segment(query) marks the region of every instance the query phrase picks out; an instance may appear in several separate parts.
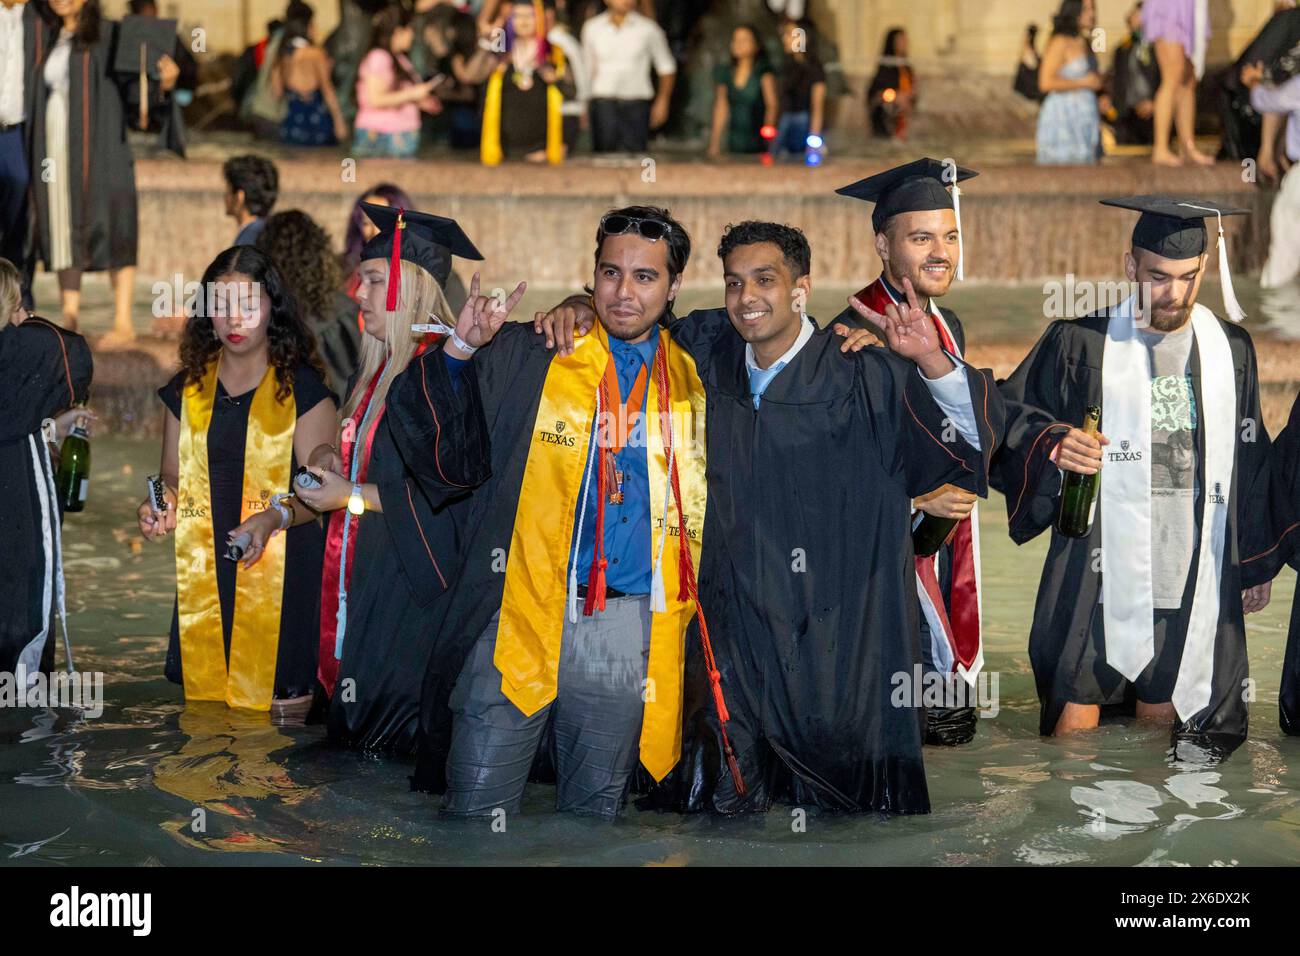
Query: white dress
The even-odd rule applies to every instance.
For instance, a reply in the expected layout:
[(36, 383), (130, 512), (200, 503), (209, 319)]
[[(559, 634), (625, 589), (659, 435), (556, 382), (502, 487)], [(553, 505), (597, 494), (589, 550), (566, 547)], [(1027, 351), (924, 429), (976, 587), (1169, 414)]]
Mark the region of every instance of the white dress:
[(62, 31), (45, 64), (43, 78), (48, 91), (45, 120), (47, 155), (40, 173), (48, 182), (51, 269), (55, 271), (70, 268), (73, 264), (71, 244), (71, 211), (68, 151), (69, 81), (71, 34)]

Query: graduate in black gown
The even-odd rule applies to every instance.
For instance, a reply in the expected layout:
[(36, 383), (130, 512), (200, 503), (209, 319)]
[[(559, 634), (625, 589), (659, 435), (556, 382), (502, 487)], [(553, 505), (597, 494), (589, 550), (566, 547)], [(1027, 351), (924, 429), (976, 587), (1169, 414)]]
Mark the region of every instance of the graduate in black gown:
[(62, 572), (59, 525), (62, 519), (54, 489), (54, 466), (42, 429), (42, 422), (60, 416), (66, 433), (66, 411), (86, 400), (94, 366), (86, 340), (39, 317), (28, 317), (20, 324), (10, 324), (8, 316), (0, 316), (0, 501), (0, 537), (5, 553), (5, 573), (0, 575), (0, 673), (15, 673), (20, 664), (29, 676), (52, 668), (56, 641), (55, 611), (61, 602)]
[[(1127, 280), (1142, 291), (1096, 313), (1052, 322), (1026, 359), (1000, 387), (1008, 405), (1008, 432), (992, 478), (1006, 496), (1010, 535), (1021, 544), (1052, 528), (1028, 646), (1041, 705), (1040, 732), (1047, 735), (1095, 727), (1102, 716), (1122, 712), (1172, 723), (1174, 744), (1194, 743), (1178, 753), (1224, 755), (1241, 743), (1247, 731), (1248, 670), (1243, 612), (1262, 607), (1264, 575), (1239, 559), (1258, 552), (1268, 527), (1253, 505), (1266, 492), (1269, 439), (1262, 422), (1255, 352), (1249, 333), (1235, 321), (1221, 320), (1196, 300), (1206, 263), (1205, 217), (1235, 213), (1204, 200), (1141, 196), (1103, 202), (1141, 211), (1126, 260)], [(1069, 538), (1055, 529), (1063, 473), (1094, 474), (1100, 471), (1100, 487), (1088, 535)], [(1087, 405), (1101, 407), (1100, 436), (1092, 439), (1080, 429)], [(1224, 274), (1225, 302), (1230, 316), (1242, 317)]]
[[(441, 289), (450, 273), (452, 255), (482, 259), (454, 221), (409, 210), (401, 213), (404, 230), (395, 264), (393, 253), (399, 209), (363, 204), (381, 231), (361, 249), (357, 297), (366, 324), (358, 368), (348, 385), (339, 442), (314, 451), (309, 469), (321, 480), (321, 488), (297, 487), (297, 495), (318, 511), (329, 513), (321, 590), (320, 683), (328, 700), (327, 729), (330, 742), (365, 750), (412, 755), (417, 743), (420, 693), (432, 641), (434, 616), (454, 574), (459, 544), (454, 510), (430, 499), (405, 468), (387, 425), (387, 399), (392, 381), (437, 340), (410, 328), (451, 313)], [(388, 308), (389, 276), (396, 267), (398, 299)]]
[[(683, 811), (764, 812), (779, 798), (832, 810), (918, 813), (930, 810), (922, 757), (921, 654), (911, 530), (911, 499), (948, 482), (985, 495), (988, 461), (1001, 430), (1001, 404), (990, 372), (971, 368), (941, 350), (936, 326), (905, 281), (905, 301), (871, 317), (885, 332), (891, 349), (873, 348), (843, 355), (844, 341), (828, 329), (818, 330), (798, 305), (810, 294), (810, 250), (801, 232), (786, 225), (750, 222), (729, 228), (718, 250), (725, 270), (726, 309), (693, 312), (671, 326), (672, 336), (694, 356), (707, 392), (708, 501), (699, 578), (701, 602), (730, 718), (723, 729), (711, 700), (709, 667), (693, 635), (688, 640), (682, 761), (647, 799), (647, 806)], [(723, 757), (729, 742), (747, 790), (741, 792)], [(581, 311), (580, 299), (569, 299), (561, 309)]]
[[(883, 264), (880, 276), (855, 294), (860, 303), (877, 312), (903, 299), (903, 278), (910, 280), (920, 303), (931, 315), (946, 350), (958, 357), (965, 356), (966, 332), (956, 313), (937, 304), (956, 278), (961, 278), (962, 230), (957, 204), (947, 188), (978, 174), (973, 171), (927, 158), (900, 166), (838, 190), (840, 194), (875, 203), (871, 218), (876, 250)], [(925, 673), (942, 675), (945, 706), (926, 707), (926, 744), (955, 746), (972, 740), (979, 720), (974, 701), (976, 682), (984, 664), (981, 617), (979, 516), (974, 493), (946, 484), (913, 501), (914, 520), (953, 520), (957, 522), (936, 555), (917, 557), (917, 586)], [(836, 324), (871, 329), (852, 305), (835, 318)]]
[[(1286, 426), (1272, 442), (1271, 457), (1268, 526), (1264, 547), (1242, 560), (1243, 568), (1249, 569), (1252, 579), (1266, 578), (1270, 580), (1287, 565), (1300, 571), (1300, 396), (1298, 396)], [(1279, 719), (1281, 728), (1287, 735), (1300, 736), (1300, 596), (1293, 603), (1279, 692)]]

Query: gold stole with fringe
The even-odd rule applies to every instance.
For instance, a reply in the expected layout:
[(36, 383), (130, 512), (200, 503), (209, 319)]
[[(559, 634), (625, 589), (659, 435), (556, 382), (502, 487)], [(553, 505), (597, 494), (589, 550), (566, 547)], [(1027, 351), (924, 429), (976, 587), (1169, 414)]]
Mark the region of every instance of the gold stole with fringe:
[[(599, 323), (570, 355), (552, 359), (537, 413), (519, 497), (508, 558), (494, 662), (502, 674), (502, 693), (524, 713), (532, 714), (555, 699), (561, 642), (566, 606), (566, 581), (575, 520), (595, 422), (595, 396), (610, 354), (606, 330)], [(650, 374), (643, 422), (648, 462), (652, 564), (662, 559), (663, 609), (653, 612), (640, 748), (640, 761), (657, 781), (663, 778), (681, 756), (684, 634), (696, 608), (691, 597), (680, 601), (679, 514), (668, 490), (669, 475), (656, 375)], [(667, 330), (658, 329), (660, 352), (667, 363), (673, 442), (691, 557), (698, 567), (706, 494), (704, 439), (705, 394), (691, 356), (673, 343)], [(578, 568), (578, 580), (585, 580), (586, 569)]]
[[(217, 390), (219, 359), (211, 363), (201, 383), (184, 388), (179, 446), (179, 475), (176, 553), (179, 635), (186, 700), (224, 700), (229, 706), (268, 712), (273, 698), (285, 573), (286, 535), (271, 537), (259, 562), (253, 568), (236, 570), (236, 597), (228, 666), (216, 577), (216, 551), (212, 521), (207, 437)], [(272, 493), (289, 489), (296, 411), (292, 395), (284, 402), (277, 401), (275, 367), (269, 366), (252, 399), (247, 428), (241, 522), (266, 507)]]
[[(502, 86), (506, 74), (511, 67), (504, 63), (494, 71), (489, 78), (486, 86), (480, 148), (481, 162), (489, 166), (499, 165), (504, 157), (501, 141)], [(546, 154), (548, 164), (560, 164), (564, 159), (563, 128), (563, 95), (556, 85), (552, 84), (547, 87), (547, 121)], [(558, 76), (563, 76), (566, 69), (564, 53), (557, 47), (552, 47), (553, 64)]]

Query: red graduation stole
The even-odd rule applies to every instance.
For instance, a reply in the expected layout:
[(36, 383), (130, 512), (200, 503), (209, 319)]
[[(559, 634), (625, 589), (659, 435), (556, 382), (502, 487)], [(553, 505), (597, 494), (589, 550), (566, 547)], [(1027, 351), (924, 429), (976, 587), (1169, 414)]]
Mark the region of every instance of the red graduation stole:
[[(954, 672), (958, 663), (968, 672), (981, 659), (982, 641), (977, 573), (978, 551), (972, 528), (972, 518), (968, 517), (958, 522), (948, 540), (952, 547), (952, 576), (949, 599), (946, 604), (937, 576), (938, 555), (914, 558), (922, 610), (932, 631), (943, 636), (951, 651)], [(869, 308), (883, 314), (889, 304), (896, 302), (881, 277), (857, 293), (857, 298)], [(944, 348), (953, 355), (961, 357), (954, 338), (931, 301), (934, 322)]]

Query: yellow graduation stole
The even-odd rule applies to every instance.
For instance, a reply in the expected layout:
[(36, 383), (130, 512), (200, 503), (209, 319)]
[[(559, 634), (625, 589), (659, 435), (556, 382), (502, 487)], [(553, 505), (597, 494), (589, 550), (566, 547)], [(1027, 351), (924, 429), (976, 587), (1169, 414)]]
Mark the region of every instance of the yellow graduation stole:
[[(566, 598), (566, 576), (582, 482), (595, 424), (595, 397), (610, 354), (606, 330), (598, 323), (571, 355), (554, 357), (548, 370), (529, 448), (511, 539), (494, 661), (502, 676), (501, 692), (529, 716), (555, 699)], [(660, 412), (660, 382), (649, 376), (645, 423), (651, 514), (651, 560), (661, 559), (664, 608), (653, 612), (640, 748), (640, 761), (658, 781), (676, 764), (681, 752), (684, 634), (696, 608), (691, 597), (680, 601), (679, 512), (669, 493), (669, 471)], [(658, 349), (667, 365), (674, 453), (691, 556), (697, 567), (706, 498), (704, 439), (705, 394), (692, 358), (660, 328)]]
[[(504, 160), (500, 134), (502, 87), (509, 64), (502, 64), (491, 75), (486, 86), (481, 135), (481, 162), (488, 166), (498, 165)], [(561, 110), (564, 96), (556, 85), (552, 84), (547, 87), (547, 136), (546, 151), (548, 164), (560, 164), (563, 160), (563, 118)], [(564, 75), (566, 65), (564, 54), (558, 47), (552, 47), (553, 64), (558, 75)]]
[[(237, 568), (234, 618), (228, 667), (217, 586), (207, 436), (217, 389), (219, 359), (211, 363), (201, 383), (184, 388), (179, 443), (179, 476), (176, 551), (179, 635), (186, 700), (223, 700), (230, 706), (268, 712), (273, 698), (285, 571), (286, 535), (272, 536), (259, 562), (251, 569)], [(266, 508), (271, 494), (289, 488), (296, 412), (292, 395), (283, 403), (276, 399), (275, 367), (269, 366), (253, 397), (247, 427), (241, 521)]]

